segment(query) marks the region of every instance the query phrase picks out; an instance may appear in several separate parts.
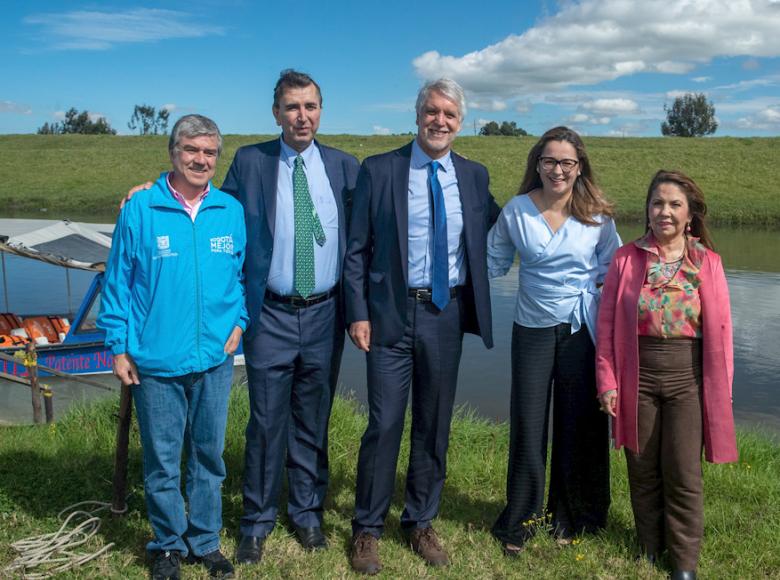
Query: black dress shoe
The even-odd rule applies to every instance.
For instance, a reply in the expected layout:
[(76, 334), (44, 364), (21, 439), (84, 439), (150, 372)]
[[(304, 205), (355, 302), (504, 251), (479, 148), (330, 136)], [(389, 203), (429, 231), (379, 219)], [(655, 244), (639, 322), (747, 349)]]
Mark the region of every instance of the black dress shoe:
[(684, 570), (674, 570), (671, 575), (671, 580), (696, 580), (696, 574), (695, 570), (686, 571)]
[(327, 549), (328, 545), (325, 536), (323, 535), (321, 527), (304, 527), (294, 526), (294, 530), (295, 534), (303, 548), (309, 550), (318, 550)]
[(157, 551), (152, 556), (152, 561), (151, 576), (152, 580), (180, 580), (180, 570), (181, 554), (177, 551)]
[(234, 567), (226, 557), (218, 549), (202, 556), (196, 556), (190, 552), (186, 561), (191, 564), (202, 564), (208, 572), (210, 578), (218, 578), (227, 579), (234, 578)]
[(265, 537), (249, 536), (242, 536), (236, 551), (236, 562), (239, 564), (254, 564), (259, 563), (262, 557), (262, 553)]

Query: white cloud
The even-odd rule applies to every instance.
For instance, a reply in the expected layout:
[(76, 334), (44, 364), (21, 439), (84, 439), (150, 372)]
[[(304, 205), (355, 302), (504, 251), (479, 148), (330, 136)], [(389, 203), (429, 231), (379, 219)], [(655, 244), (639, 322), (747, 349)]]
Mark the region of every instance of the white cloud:
[(709, 76), (699, 76), (697, 77), (693, 77), (691, 80), (696, 83), (704, 83), (709, 81), (713, 78)]
[(492, 121), (491, 120), (480, 118), (475, 121), (478, 129), (479, 127), (480, 129), (488, 123)]
[(765, 131), (776, 131), (780, 130), (780, 105), (776, 105), (765, 108), (750, 116), (741, 118), (736, 121), (735, 126), (741, 129)]
[(178, 110), (180, 108), (174, 103), (166, 103), (160, 107), (160, 110), (166, 110), (170, 113), (172, 113)]
[(611, 117), (605, 116), (600, 117), (588, 115), (583, 113), (578, 113), (571, 116), (567, 119), (568, 122), (574, 124), (580, 124), (587, 123), (593, 125), (605, 125), (611, 123)]
[(775, 108), (768, 108), (758, 113), (758, 117), (765, 121), (769, 123), (780, 125), (780, 106)]
[(461, 56), (445, 55), (430, 50), (414, 59), (413, 64), (419, 76), (425, 78), (445, 76), (457, 79), (473, 98), (501, 99), (548, 91), (556, 91), (574, 85), (590, 85), (644, 72), (684, 74), (716, 57), (771, 57), (780, 55), (780, 11), (767, 0), (681, 0), (675, 3), (664, 0), (646, 0), (640, 3), (626, 0), (583, 0), (559, 3), (560, 11), (519, 35), (514, 34), (497, 43)]
[(495, 112), (502, 111), (507, 109), (507, 105), (506, 101), (498, 99), (468, 99), (468, 108)]
[(54, 13), (35, 14), (25, 18), (24, 23), (42, 28), (40, 36), (47, 47), (58, 50), (107, 50), (118, 44), (152, 42), (175, 38), (193, 38), (211, 35), (222, 35), (225, 31), (220, 27), (200, 23), (187, 13), (164, 9), (140, 8), (116, 12), (89, 10)]
[(389, 135), (391, 134), (391, 130), (389, 128), (383, 127), (379, 125), (373, 125), (372, 129), (374, 134), (377, 135)]
[(531, 102), (521, 101), (515, 104), (514, 110), (519, 113), (527, 113), (531, 111), (532, 107)]
[(639, 106), (635, 101), (625, 98), (603, 98), (584, 103), (581, 107), (594, 115), (609, 116), (619, 116), (639, 113)]
[(749, 58), (742, 63), (742, 68), (745, 70), (755, 70), (761, 67), (759, 61), (753, 58)]
[(719, 90), (728, 91), (745, 91), (750, 90), (756, 87), (765, 86), (771, 86), (777, 84), (777, 77), (766, 77), (755, 79), (745, 80), (730, 84), (716, 87), (711, 90), (715, 91)]
[(613, 98), (588, 98), (579, 105), (577, 112), (567, 118), (568, 123), (579, 125), (587, 124), (592, 125), (607, 125), (611, 123), (612, 118), (630, 115), (635, 115), (640, 112), (640, 108), (637, 102), (632, 99), (620, 97)]
[(679, 98), (677, 97), (682, 97), (689, 93), (691, 91), (677, 90), (671, 90), (673, 91), (668, 91), (664, 94), (667, 99), (671, 99), (673, 100)]
[(588, 95), (583, 94), (561, 93), (556, 94), (550, 94), (545, 96), (544, 101), (548, 103), (561, 104), (578, 104), (591, 99)]
[(741, 100), (723, 101), (716, 103), (717, 111), (731, 115), (753, 116), (763, 110), (778, 107), (778, 98), (773, 96), (757, 96), (757, 97)]
[[(641, 120), (637, 122), (625, 123), (620, 126), (610, 130), (607, 134), (611, 136), (625, 137), (639, 135), (646, 131), (651, 125), (647, 120)], [(652, 126), (653, 125), (657, 128), (653, 120)]]
[(32, 113), (32, 109), (28, 105), (7, 100), (2, 100), (4, 101), (0, 101), (0, 112), (14, 113), (19, 114), (28, 115)]
[(759, 123), (755, 118), (745, 117), (737, 120), (734, 124), (734, 126), (740, 129), (753, 131), (757, 130), (766, 131), (772, 128), (766, 124)]

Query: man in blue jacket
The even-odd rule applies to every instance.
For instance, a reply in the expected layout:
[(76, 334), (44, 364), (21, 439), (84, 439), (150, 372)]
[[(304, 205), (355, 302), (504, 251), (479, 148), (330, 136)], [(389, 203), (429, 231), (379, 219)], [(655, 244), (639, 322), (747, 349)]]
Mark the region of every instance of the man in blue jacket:
[[(225, 475), (223, 453), (228, 401), (233, 373), (233, 354), (248, 323), (242, 275), (246, 243), (244, 212), (239, 202), (211, 185), (223, 139), (214, 121), (199, 115), (186, 115), (177, 122), (170, 137), (169, 152), (173, 170), (162, 175), (152, 188), (137, 193), (123, 208), (116, 227), (106, 273), (98, 326), (106, 330), (106, 343), (114, 355), (114, 374), (126, 385), (132, 385), (143, 451), (145, 499), (154, 539), (146, 546), (152, 557), (152, 578), (179, 578), (180, 558), (203, 563), (212, 577), (232, 578), (233, 567), (220, 551), (219, 534), (221, 527), (221, 485)], [(187, 450), (186, 487), (189, 511), (180, 488), (180, 464), (183, 445)]]
[[(248, 244), (245, 265), (248, 313), (251, 322), (244, 340), (250, 411), (246, 434), (243, 506), (236, 560), (241, 565), (261, 562), (264, 542), (276, 524), (284, 467), (288, 468), (288, 519), (301, 545), (308, 550), (326, 549), (328, 543), (322, 528), (325, 497), (329, 481), (327, 431), (337, 381), (345, 337), (341, 271), (345, 250), (349, 208), (360, 164), (355, 157), (317, 141), (323, 98), (318, 84), (309, 75), (293, 70), (283, 70), (274, 88), (272, 112), (281, 132), (279, 138), (238, 148), (221, 188), (239, 200), (245, 211)], [(133, 187), (129, 197), (151, 184)]]

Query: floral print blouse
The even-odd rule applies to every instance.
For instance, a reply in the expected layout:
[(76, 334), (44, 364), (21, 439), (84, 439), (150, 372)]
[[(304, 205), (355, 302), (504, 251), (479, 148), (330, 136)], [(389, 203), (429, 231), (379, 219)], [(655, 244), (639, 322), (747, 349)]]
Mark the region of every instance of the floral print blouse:
[(701, 338), (701, 306), (698, 288), (700, 284), (698, 277), (702, 256), (705, 250), (698, 238), (688, 237), (686, 251), (679, 268), (663, 263), (654, 236), (650, 232), (633, 243), (647, 252), (646, 278), (641, 291), (638, 304), (638, 335), (662, 338)]

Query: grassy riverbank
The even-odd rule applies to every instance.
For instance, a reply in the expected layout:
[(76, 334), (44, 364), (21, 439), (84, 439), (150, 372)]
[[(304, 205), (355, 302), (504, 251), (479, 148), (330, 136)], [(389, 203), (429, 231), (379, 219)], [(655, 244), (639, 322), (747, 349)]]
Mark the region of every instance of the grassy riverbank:
[[(404, 440), (394, 500), (381, 550), (385, 569), (383, 577), (501, 578), (665, 578), (664, 572), (634, 563), (635, 545), (623, 455), (612, 453), (612, 504), (607, 531), (596, 537), (585, 537), (576, 545), (560, 548), (545, 534), (538, 535), (520, 559), (506, 559), (488, 531), (503, 504), (508, 428), (462, 414), (454, 423), (449, 455), (449, 475), (436, 525), (452, 556), (453, 565), (441, 570), (428, 569), (403, 543), (398, 527), (409, 435)], [(25, 536), (55, 531), (60, 525), (55, 516), (64, 507), (86, 499), (110, 499), (116, 404), (106, 402), (75, 410), (53, 427), (0, 427), (0, 570), (15, 557), (8, 544)], [(780, 527), (780, 446), (766, 438), (750, 432), (739, 433), (741, 460), (735, 465), (705, 466), (705, 539), (700, 569), (703, 578), (751, 578), (780, 576), (780, 555), (777, 532)], [(330, 550), (315, 554), (305, 553), (281, 524), (266, 543), (266, 553), (261, 567), (239, 567), (240, 577), (298, 578), (352, 578), (347, 557), (358, 445), (367, 419), (351, 401), (336, 400), (331, 425), (332, 484), (325, 515)], [(109, 555), (64, 578), (145, 578), (144, 545), (151, 533), (145, 519), (138, 434), (135, 425), (131, 434), (128, 515), (119, 519), (105, 518), (95, 546), (116, 542)], [(241, 471), (243, 459), (243, 431), (247, 415), (246, 390), (236, 387), (232, 396), (225, 457), (229, 474), (224, 486), (224, 550), (233, 556), (241, 507)], [(199, 567), (186, 567), (185, 578), (206, 578)]]
[[(689, 173), (704, 189), (714, 221), (722, 223), (780, 226), (780, 166), (777, 162), (780, 138), (710, 138), (704, 139), (587, 137), (585, 141), (600, 183), (608, 194), (618, 205), (619, 217), (626, 220), (641, 220), (646, 187), (655, 171), (661, 168), (677, 168)], [(0, 135), (0, 197), (4, 216), (14, 213), (40, 217), (78, 215), (80, 220), (90, 213), (106, 216), (113, 213), (119, 195), (135, 184), (154, 177), (169, 167), (166, 151), (167, 137), (54, 135)], [(456, 142), (457, 152), (487, 165), (491, 176), (491, 190), (502, 204), (516, 192), (525, 164), (526, 154), (537, 138), (483, 137), (460, 137)], [(336, 135), (322, 137), (323, 142), (354, 154), (359, 158), (389, 150), (408, 142), (409, 136), (361, 136)], [(219, 164), (216, 183), (220, 184), (238, 146), (270, 138), (266, 136), (231, 135), (226, 137), (224, 154)]]

